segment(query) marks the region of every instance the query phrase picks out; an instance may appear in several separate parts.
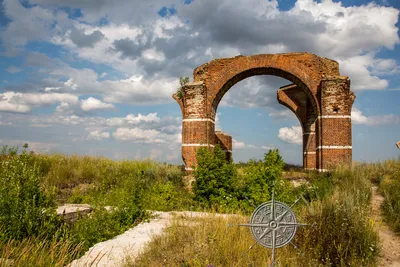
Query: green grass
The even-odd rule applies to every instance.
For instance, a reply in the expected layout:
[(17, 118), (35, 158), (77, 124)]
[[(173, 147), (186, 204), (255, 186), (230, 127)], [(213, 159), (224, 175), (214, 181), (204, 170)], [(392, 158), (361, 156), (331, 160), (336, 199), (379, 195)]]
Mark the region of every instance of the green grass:
[(193, 204), (190, 193), (185, 190), (182, 178), (184, 174), (180, 167), (168, 164), (158, 163), (150, 160), (120, 161), (114, 161), (100, 157), (53, 155), (34, 155), (33, 160), (40, 170), (43, 177), (42, 184), (48, 187), (55, 187), (57, 200), (57, 204), (69, 203), (73, 203), (77, 204), (84, 203), (99, 207), (104, 206), (118, 206), (122, 203), (126, 203), (128, 195), (134, 194), (141, 199), (142, 209), (173, 210), (180, 210), (189, 209)]
[(384, 196), (384, 201), (381, 208), (383, 211), (384, 219), (395, 233), (400, 234), (400, 156), (397, 160), (393, 159), (380, 162), (372, 163), (361, 163), (355, 164), (355, 169), (377, 186), (379, 190), (378, 192)]
[[(359, 170), (341, 167), (329, 177), (323, 174), (315, 174), (311, 181), (312, 193), (309, 194), (310, 199), (303, 198), (303, 203), (294, 208), (298, 217), (298, 221), (313, 224), (313, 227), (300, 227), (293, 241), (303, 254), (299, 254), (291, 245), (277, 250), (276, 260), (279, 266), (374, 266), (376, 256), (378, 252), (378, 235), (373, 229), (373, 223), (370, 217), (370, 211), (371, 185), (369, 180), (365, 178)], [(233, 216), (226, 219), (211, 216), (207, 218), (194, 220), (176, 220), (172, 226), (163, 234), (155, 238), (135, 262), (131, 262), (128, 266), (263, 266), (270, 264), (270, 251), (258, 245), (244, 256), (242, 255), (254, 241), (248, 229), (244, 229), (234, 226), (240, 223), (247, 222), (250, 218)]]
[(400, 234), (400, 157), (397, 161), (393, 159), (388, 161), (382, 162), (377, 163), (369, 167), (372, 172), (376, 173), (377, 178), (375, 181), (379, 186), (379, 191), (384, 197), (384, 202), (382, 203), (382, 207), (384, 218), (391, 228), (395, 233)]
[[(235, 212), (240, 215), (224, 219), (213, 216), (193, 222), (178, 220), (162, 236), (156, 237), (134, 266), (243, 266), (255, 266), (266, 265), (269, 260), (268, 252), (259, 246), (242, 257), (242, 253), (254, 242), (248, 229), (228, 226), (248, 221), (252, 204), (248, 202), (257, 200), (252, 193), (256, 192), (259, 201), (269, 200), (270, 182), (264, 185), (267, 191), (257, 189), (258, 167), (253, 163), (236, 166), (233, 175), (234, 191), (218, 192), (220, 198), (212, 205), (196, 200), (194, 194), (186, 190), (182, 180), (184, 174), (181, 167), (146, 160), (140, 161), (114, 161), (99, 157), (52, 155), (18, 154), (16, 149), (4, 149), (0, 156), (0, 191), (2, 196), (0, 200), (0, 258), (14, 259), (15, 266), (32, 266), (39, 262), (43, 266), (62, 266), (84, 253), (91, 245), (114, 237), (148, 217), (146, 210), (193, 210)], [(298, 230), (294, 242), (305, 255), (301, 256), (290, 246), (277, 250), (277, 261), (283, 266), (374, 266), (377, 253), (378, 241), (370, 215), (371, 182), (379, 185), (379, 190), (385, 197), (383, 208), (386, 221), (398, 232), (400, 228), (400, 181), (400, 161), (392, 160), (373, 164), (356, 164), (352, 169), (341, 167), (330, 175), (311, 172), (305, 174), (309, 184), (294, 188), (284, 179), (276, 178), (279, 172), (265, 164), (260, 167), (268, 169), (275, 176), (277, 197), (288, 204), (302, 194), (301, 200), (295, 209), (299, 221), (315, 225), (312, 227), (303, 227)], [(91, 217), (83, 217), (72, 225), (66, 224), (54, 217), (54, 207), (66, 203), (87, 203), (95, 207)], [(115, 206), (113, 213), (105, 211), (104, 206)], [(233, 196), (236, 202), (233, 206), (228, 198)], [(9, 210), (15, 211), (9, 218)], [(43, 208), (48, 212), (42, 213)]]
[[(0, 246), (3, 250), (1, 257), (16, 259), (17, 266), (29, 266), (36, 262), (43, 262), (43, 266), (51, 266), (58, 265), (56, 255), (60, 255), (60, 262), (66, 262), (80, 256), (90, 247), (99, 242), (107, 240), (127, 230), (148, 217), (147, 209), (171, 210), (186, 209), (193, 205), (190, 193), (185, 190), (182, 181), (183, 173), (179, 167), (145, 160), (141, 161), (114, 161), (107, 159), (81, 156), (47, 155), (36, 155), (25, 150), (18, 154), (15, 148), (4, 148), (0, 156), (0, 230)], [(73, 203), (87, 203), (93, 206), (94, 210), (89, 217), (85, 216), (71, 224), (64, 222), (54, 214), (56, 206), (66, 202)], [(63, 251), (46, 257), (44, 252), (53, 246)], [(17, 253), (24, 245), (29, 247), (29, 256)], [(105, 210), (103, 206), (111, 206), (115, 209), (111, 212)]]

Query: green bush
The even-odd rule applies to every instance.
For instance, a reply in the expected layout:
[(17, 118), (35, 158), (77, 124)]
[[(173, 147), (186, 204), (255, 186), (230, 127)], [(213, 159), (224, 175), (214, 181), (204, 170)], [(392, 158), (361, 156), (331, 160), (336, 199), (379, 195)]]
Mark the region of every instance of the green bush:
[(285, 164), (279, 154), (279, 150), (271, 150), (265, 154), (264, 159), (258, 162), (252, 160), (238, 171), (232, 162), (226, 160), (224, 152), (217, 145), (213, 151), (205, 148), (200, 149), (197, 154), (198, 165), (194, 173), (196, 180), (193, 187), (193, 191), (195, 195), (194, 199), (208, 207), (213, 206), (217, 210), (222, 212), (242, 210), (248, 212), (253, 210), (254, 206), (270, 200), (272, 192), (274, 189), (276, 199), (287, 203), (295, 201), (295, 196), (293, 187), (289, 181), (282, 180), (280, 177)]
[(188, 191), (181, 187), (176, 186), (171, 180), (166, 182), (158, 182), (154, 184), (151, 188), (145, 195), (143, 201), (145, 208), (149, 210), (167, 211), (174, 210), (187, 210), (195, 204), (192, 199), (192, 195)]
[(263, 161), (256, 162), (251, 160), (248, 165), (244, 168), (242, 177), (242, 194), (252, 201), (256, 206), (271, 199), (273, 189), (275, 193), (275, 199), (288, 203), (294, 201), (293, 188), (290, 182), (281, 179), (281, 174), (285, 165), (285, 164), (277, 149), (274, 149), (265, 154)]
[[(37, 165), (33, 164), (33, 154), (27, 152), (25, 148), (20, 155), (16, 155), (15, 150), (11, 150), (7, 157), (0, 162), (0, 227), (3, 230), (0, 236), (3, 240), (10, 238), (21, 240), (25, 237), (43, 235), (51, 235), (56, 232), (60, 223), (55, 212), (55, 191), (51, 188), (46, 188), (41, 185), (41, 176), (40, 171)], [(6, 154), (3, 147), (3, 157)]]
[(196, 180), (193, 186), (193, 191), (195, 195), (195, 200), (196, 200), (207, 205), (218, 204), (228, 197), (233, 197), (235, 189), (233, 181), (236, 175), (236, 171), (231, 161), (227, 161), (224, 152), (217, 144), (212, 151), (207, 148), (200, 148), (196, 155), (198, 165), (195, 169), (194, 174)]

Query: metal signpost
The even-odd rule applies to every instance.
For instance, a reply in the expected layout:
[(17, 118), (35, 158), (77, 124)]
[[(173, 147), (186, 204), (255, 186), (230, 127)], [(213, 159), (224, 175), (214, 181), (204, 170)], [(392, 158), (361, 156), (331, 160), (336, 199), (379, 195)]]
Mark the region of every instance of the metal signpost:
[(274, 266), (275, 262), (275, 248), (279, 248), (291, 243), (297, 250), (297, 248), (291, 241), (296, 233), (297, 227), (309, 225), (305, 224), (297, 223), (296, 217), (291, 208), (300, 200), (298, 198), (290, 207), (283, 203), (274, 200), (274, 191), (272, 194), (272, 200), (264, 203), (257, 207), (251, 216), (250, 223), (243, 224), (239, 224), (239, 226), (248, 226), (255, 241), (246, 252), (250, 250), (257, 243), (267, 248), (272, 249), (272, 259), (271, 266)]

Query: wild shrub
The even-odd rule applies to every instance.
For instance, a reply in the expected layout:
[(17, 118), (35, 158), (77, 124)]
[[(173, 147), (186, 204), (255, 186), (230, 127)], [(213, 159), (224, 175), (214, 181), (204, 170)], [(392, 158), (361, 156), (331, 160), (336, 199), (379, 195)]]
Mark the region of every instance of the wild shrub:
[(32, 164), (33, 160), (33, 154), (26, 151), (27, 145), (20, 155), (14, 154), (14, 149), (0, 163), (0, 226), (3, 230), (0, 237), (4, 239), (13, 238), (17, 240), (21, 240), (26, 237), (42, 235), (42, 236), (51, 235), (56, 231), (60, 223), (56, 215), (55, 208), (55, 193), (54, 188), (44, 187), (41, 183), (41, 176), (39, 168), (36, 164)]
[(198, 165), (195, 169), (194, 174), (196, 180), (193, 186), (193, 191), (195, 195), (195, 200), (196, 200), (209, 206), (213, 204), (223, 203), (227, 197), (233, 197), (235, 189), (233, 181), (236, 175), (236, 171), (231, 161), (226, 161), (225, 154), (219, 146), (215, 146), (213, 152), (207, 148), (200, 148), (196, 155)]
[(96, 194), (95, 187), (93, 186), (86, 190), (84, 190), (79, 187), (77, 187), (72, 190), (72, 195), (69, 197), (67, 202), (73, 204), (83, 204), (94, 203), (95, 201), (96, 195), (100, 195), (98, 194)]

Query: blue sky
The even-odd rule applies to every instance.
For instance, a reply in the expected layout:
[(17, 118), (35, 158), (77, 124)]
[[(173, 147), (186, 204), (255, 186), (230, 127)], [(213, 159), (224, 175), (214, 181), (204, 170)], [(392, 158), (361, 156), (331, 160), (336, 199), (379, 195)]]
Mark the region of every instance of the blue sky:
[[(396, 0), (345, 0), (341, 1), (321, 0), (201, 0), (148, 0), (85, 1), (77, 0), (0, 0), (0, 145), (21, 145), (27, 142), (33, 150), (43, 153), (58, 153), (104, 156), (114, 159), (140, 159), (145, 158), (181, 164), (181, 111), (171, 96), (177, 89), (180, 76), (191, 76), (194, 68), (215, 58), (266, 53), (309, 52), (339, 61), (341, 74), (351, 78), (351, 88), (357, 96), (352, 112), (353, 132), (353, 159), (359, 161), (376, 161), (399, 156), (395, 143), (400, 140), (400, 59), (399, 16), (400, 2)], [(234, 138), (234, 161), (245, 161), (251, 158), (260, 158), (271, 148), (278, 148), (287, 163), (302, 164), (301, 129), (297, 117), (276, 101), (276, 89), (291, 82), (275, 76), (260, 76), (246, 79), (235, 85), (224, 97), (217, 111), (217, 126)]]

